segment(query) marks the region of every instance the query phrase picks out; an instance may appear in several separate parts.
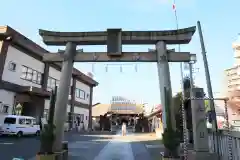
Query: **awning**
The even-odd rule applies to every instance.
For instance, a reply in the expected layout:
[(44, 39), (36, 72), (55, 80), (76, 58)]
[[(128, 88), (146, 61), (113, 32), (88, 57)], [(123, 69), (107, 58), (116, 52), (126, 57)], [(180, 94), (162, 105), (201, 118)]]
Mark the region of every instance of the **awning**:
[(51, 93), (42, 89), (43, 88), (40, 88), (32, 86), (23, 86), (16, 84), (4, 81), (1, 81), (0, 84), (0, 89), (4, 89), (12, 91), (18, 93), (26, 93), (32, 95), (40, 96), (45, 97), (50, 97)]

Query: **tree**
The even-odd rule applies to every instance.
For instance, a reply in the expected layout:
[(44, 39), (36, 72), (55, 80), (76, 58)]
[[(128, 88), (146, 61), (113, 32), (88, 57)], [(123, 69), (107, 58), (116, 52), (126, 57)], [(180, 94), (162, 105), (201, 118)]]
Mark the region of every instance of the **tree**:
[[(173, 103), (175, 107), (175, 114), (183, 113), (181, 111), (182, 101), (183, 95), (182, 97), (182, 92), (178, 92), (173, 98)], [(185, 98), (189, 98), (190, 97), (190, 93), (189, 90), (191, 87), (190, 78), (188, 77), (184, 77), (183, 81), (183, 85), (184, 93)]]
[(180, 133), (181, 137), (183, 137), (183, 124), (182, 107), (182, 103), (183, 103), (186, 115), (187, 127), (187, 128), (191, 130), (192, 126), (191, 106), (191, 101), (187, 98), (190, 98), (190, 94), (191, 82), (189, 77), (184, 77), (183, 82), (184, 98), (184, 102), (183, 99), (182, 92), (177, 93), (173, 98), (173, 103), (175, 107), (175, 114), (176, 122), (176, 126)]
[(164, 89), (165, 94), (165, 98), (166, 106), (167, 106), (165, 111), (166, 115), (166, 120), (167, 128), (164, 129), (164, 133), (162, 134), (163, 138), (163, 143), (165, 147), (164, 154), (163, 158), (180, 158), (179, 155), (179, 153), (177, 149), (179, 147), (180, 143), (180, 138), (178, 133), (179, 132), (174, 129), (173, 130), (172, 123), (172, 117), (171, 119), (173, 113), (171, 113), (170, 106), (171, 97), (170, 96), (170, 91), (166, 89), (166, 86)]
[(209, 100), (204, 100), (205, 110), (206, 113), (211, 110), (211, 108), (210, 110)]

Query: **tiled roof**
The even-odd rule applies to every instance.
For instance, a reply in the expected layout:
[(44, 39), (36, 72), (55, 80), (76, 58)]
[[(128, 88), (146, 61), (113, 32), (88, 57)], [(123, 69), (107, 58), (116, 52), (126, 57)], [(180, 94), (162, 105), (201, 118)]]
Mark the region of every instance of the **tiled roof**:
[[(106, 114), (106, 113), (111, 111), (111, 104), (102, 104), (98, 103), (100, 104), (96, 104), (92, 106), (92, 116), (94, 117), (98, 117), (98, 116)], [(136, 104), (136, 109), (132, 112), (128, 110), (114, 110), (113, 112), (117, 114), (139, 114), (143, 112), (143, 109), (142, 104)], [(125, 104), (122, 104), (123, 108)], [(118, 105), (119, 107), (122, 105)]]
[(92, 107), (92, 115), (93, 117), (97, 117), (101, 115), (103, 115), (109, 111), (110, 105), (111, 104), (98, 104)]

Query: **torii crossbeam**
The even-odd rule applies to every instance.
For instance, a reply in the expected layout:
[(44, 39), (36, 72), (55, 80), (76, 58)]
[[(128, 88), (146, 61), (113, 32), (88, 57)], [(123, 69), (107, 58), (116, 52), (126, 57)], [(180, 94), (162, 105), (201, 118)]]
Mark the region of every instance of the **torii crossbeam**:
[[(157, 62), (161, 97), (161, 101), (163, 108), (163, 116), (164, 126), (166, 129), (166, 118), (171, 118), (173, 128), (175, 128), (175, 118), (173, 114), (169, 117), (166, 117), (165, 112), (166, 104), (172, 106), (171, 102), (166, 102), (172, 100), (165, 100), (166, 89), (172, 98), (171, 82), (168, 62), (187, 62), (191, 61), (191, 56), (190, 52), (176, 52), (173, 50), (167, 50), (166, 45), (183, 44), (188, 44), (196, 30), (195, 26), (178, 30), (158, 31), (122, 31), (122, 29), (107, 29), (107, 31), (87, 32), (56, 32), (43, 30), (39, 30), (39, 34), (42, 36), (44, 44), (60, 46), (66, 45), (66, 49), (63, 53), (59, 52), (55, 53), (45, 53), (43, 59), (45, 61), (50, 63), (53, 62), (62, 62), (62, 70), (59, 88), (57, 96), (55, 114), (56, 136), (54, 147), (54, 151), (61, 151), (61, 144), (63, 137), (63, 131), (65, 119), (65, 114), (67, 106), (68, 94), (67, 90), (69, 90), (70, 84), (71, 74), (73, 67), (73, 62)], [(144, 45), (147, 44), (154, 44), (157, 49), (146, 52), (122, 52), (122, 45)], [(76, 45), (107, 45), (107, 52), (82, 52), (84, 51), (76, 52)], [(89, 115), (89, 128), (91, 128), (91, 108), (90, 106)], [(174, 108), (170, 106), (170, 112), (174, 113)]]

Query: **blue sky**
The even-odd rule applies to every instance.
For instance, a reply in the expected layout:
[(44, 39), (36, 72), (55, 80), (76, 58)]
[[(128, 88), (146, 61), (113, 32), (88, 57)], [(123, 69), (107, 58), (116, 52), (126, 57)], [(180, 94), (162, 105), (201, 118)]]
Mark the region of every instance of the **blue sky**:
[[(38, 33), (38, 29), (43, 29), (61, 31), (88, 31), (105, 30), (108, 28), (123, 28), (123, 30), (154, 30), (175, 29), (176, 25), (171, 0), (116, 0), (112, 1), (108, 0), (43, 0), (39, 1), (27, 0), (22, 1), (12, 0), (8, 0), (0, 3), (6, 8), (1, 8), (0, 21), (0, 25), (8, 25), (15, 29), (47, 49), (51, 51), (57, 51), (57, 47), (44, 46)], [(221, 0), (218, 1), (176, 0), (176, 4), (179, 20), (179, 28), (183, 28), (196, 25), (197, 20), (201, 21), (204, 36), (212, 82), (213, 92), (221, 92), (223, 88), (222, 84), (223, 78), (223, 71), (233, 65), (233, 51), (231, 46), (240, 30), (238, 12), (240, 4), (240, 0), (233, 0), (229, 1)], [(94, 102), (108, 103), (112, 95), (121, 95), (140, 102), (147, 102), (151, 104), (155, 104), (160, 103), (160, 98), (157, 73), (156, 64), (146, 64), (137, 63), (137, 73), (135, 70), (135, 64), (122, 65), (123, 73), (120, 72), (120, 62), (113, 65), (108, 65), (108, 72), (106, 72), (106, 63), (96, 64), (84, 64), (76, 63), (74, 66), (84, 72), (92, 72), (94, 67), (94, 75), (96, 79), (100, 84), (94, 91)], [(198, 61), (195, 67), (199, 68), (199, 72), (195, 74), (195, 83), (199, 86), (206, 88), (204, 74), (201, 52), (198, 35), (196, 31), (191, 44), (181, 46), (181, 50), (196, 53), (198, 57)], [(180, 91), (180, 74), (179, 63), (170, 64), (173, 93)], [(154, 46), (124, 46), (123, 51), (145, 51), (149, 48), (154, 48)], [(85, 51), (104, 51), (106, 50), (103, 46), (89, 47), (83, 47)], [(173, 48), (177, 46), (169, 46), (169, 48)]]

